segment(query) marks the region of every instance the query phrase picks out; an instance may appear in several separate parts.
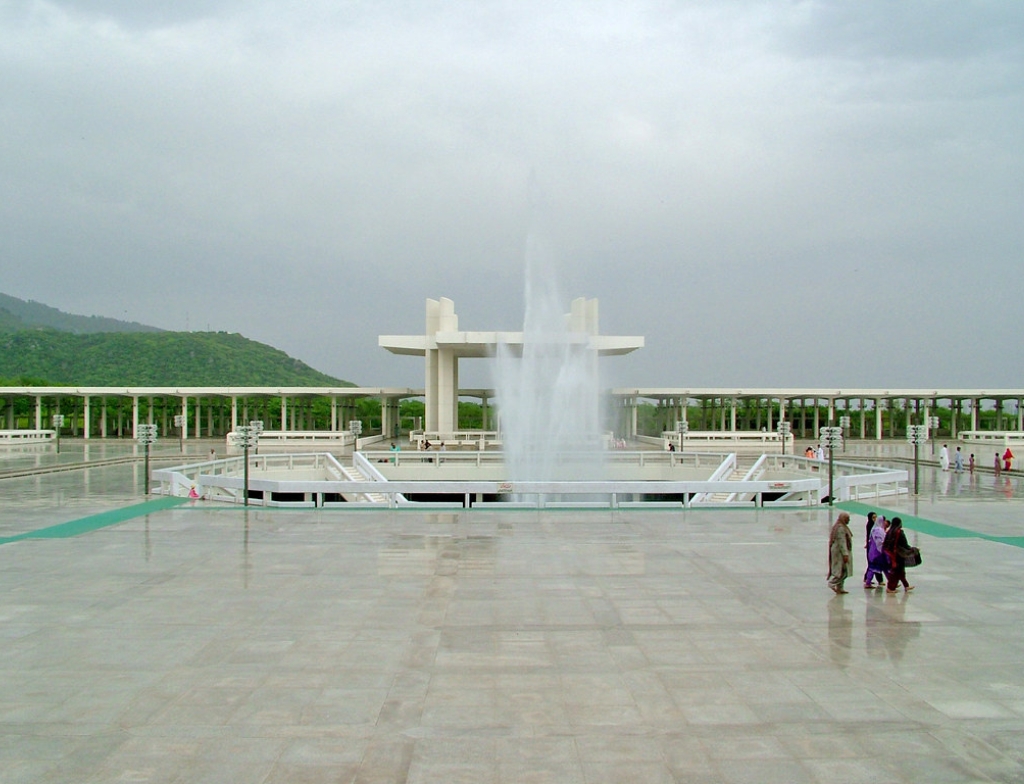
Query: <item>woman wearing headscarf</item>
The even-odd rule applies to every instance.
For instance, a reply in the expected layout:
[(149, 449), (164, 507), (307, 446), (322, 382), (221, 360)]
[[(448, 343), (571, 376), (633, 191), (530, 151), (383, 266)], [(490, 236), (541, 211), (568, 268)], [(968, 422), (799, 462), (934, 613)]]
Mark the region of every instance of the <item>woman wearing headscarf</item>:
[(891, 567), (888, 576), (887, 593), (895, 593), (897, 584), (902, 583), (905, 591), (912, 591), (914, 586), (908, 584), (906, 577), (904, 559), (906, 553), (910, 551), (910, 546), (905, 534), (900, 517), (893, 517), (883, 543), (883, 550), (888, 557)]
[(865, 549), (866, 547), (867, 569), (864, 576), (864, 587), (868, 589), (873, 588), (875, 578), (877, 578), (877, 587), (881, 588), (885, 581), (884, 574), (889, 571), (889, 561), (883, 550), (887, 522), (884, 516), (880, 517), (874, 512), (870, 512), (868, 516), (868, 526)]
[(836, 594), (843, 594), (848, 593), (843, 587), (844, 580), (851, 575), (852, 533), (848, 526), (850, 518), (848, 513), (842, 512), (838, 517), (830, 532), (829, 539), (829, 564), (828, 585)]

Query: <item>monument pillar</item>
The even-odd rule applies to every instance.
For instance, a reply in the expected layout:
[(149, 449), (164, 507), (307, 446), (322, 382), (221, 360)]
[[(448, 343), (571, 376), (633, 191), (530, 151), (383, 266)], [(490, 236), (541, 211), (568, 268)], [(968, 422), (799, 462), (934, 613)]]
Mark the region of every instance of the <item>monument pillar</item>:
[[(499, 346), (505, 347), (515, 356), (521, 356), (523, 348), (523, 332), (460, 332), (452, 300), (442, 297), (438, 300), (426, 299), (425, 335), (383, 335), (378, 337), (378, 344), (393, 353), (424, 357), (425, 432), (448, 434), (458, 430), (459, 362), (460, 358), (480, 358), (493, 357)], [(598, 333), (598, 318), (597, 301), (578, 298), (572, 302), (567, 323), (582, 347), (593, 353), (592, 361), (596, 364), (598, 356), (623, 355), (644, 346), (644, 338), (631, 336), (603, 336)]]

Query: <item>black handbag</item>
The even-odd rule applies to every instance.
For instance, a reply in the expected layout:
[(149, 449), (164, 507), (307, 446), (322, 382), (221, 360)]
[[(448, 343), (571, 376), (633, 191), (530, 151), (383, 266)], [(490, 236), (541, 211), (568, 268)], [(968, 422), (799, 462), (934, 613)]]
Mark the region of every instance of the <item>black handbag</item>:
[(918, 547), (911, 547), (906, 551), (904, 551), (903, 558), (904, 567), (907, 568), (916, 567), (922, 563), (922, 558), (920, 550)]

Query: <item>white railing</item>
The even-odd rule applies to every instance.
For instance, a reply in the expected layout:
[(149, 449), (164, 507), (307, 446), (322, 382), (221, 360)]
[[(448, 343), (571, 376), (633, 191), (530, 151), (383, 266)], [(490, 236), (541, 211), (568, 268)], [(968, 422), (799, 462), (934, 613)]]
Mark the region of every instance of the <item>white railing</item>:
[[(351, 448), (356, 437), (349, 431), (264, 431), (260, 432), (258, 441), (261, 446), (289, 446), (311, 448), (321, 446), (332, 446), (344, 448)], [(236, 446), (237, 433), (231, 430), (226, 437), (226, 444), (233, 451), (240, 448)]]
[[(409, 439), (416, 450), (437, 451), (443, 446), (447, 449), (477, 449), (482, 451), (488, 449), (499, 449), (503, 446), (504, 436), (502, 432), (491, 430), (425, 431), (418, 430), (410, 432)], [(615, 441), (611, 432), (601, 432), (587, 440), (586, 446), (592, 445), (602, 450), (607, 450), (615, 447)]]
[(52, 430), (16, 430), (0, 430), (0, 446), (9, 445), (34, 444), (49, 442), (55, 440), (56, 436), (56, 431)]
[(792, 453), (793, 435), (788, 435), (785, 440), (777, 433), (765, 431), (689, 431), (685, 434), (677, 431), (664, 431), (657, 440), (645, 436), (642, 440), (659, 443), (664, 450), (669, 450), (670, 446), (677, 451), (686, 451), (691, 448), (705, 450), (719, 446), (730, 451), (738, 449), (766, 451), (770, 452), (787, 450)]
[(446, 431), (420, 431), (411, 431), (409, 438), (416, 450), (429, 450), (439, 450), (442, 445), (447, 449), (478, 449), (482, 451), (489, 447), (500, 448), (502, 444), (501, 435), (498, 431), (470, 430)]
[(1007, 447), (1011, 446), (1024, 447), (1024, 431), (961, 431), (958, 435), (959, 439), (966, 444), (990, 445), (994, 447)]
[[(330, 506), (324, 496), (382, 498), (388, 507), (409, 505), (408, 495), (438, 495), (463, 499), (439, 504), (447, 507), (490, 506), (536, 508), (576, 505), (612, 508), (628, 505), (645, 506), (656, 502), (641, 500), (647, 496), (677, 496), (679, 500), (656, 505), (705, 505), (715, 494), (727, 494), (733, 503), (752, 503), (758, 506), (813, 506), (822, 502), (826, 477), (811, 468), (820, 468), (821, 463), (794, 456), (765, 455), (739, 480), (726, 479), (737, 467), (736, 455), (729, 455), (706, 480), (539, 481), (447, 480), (386, 480), (373, 463), (373, 454), (357, 456), (358, 467), (367, 479), (353, 480), (353, 474), (328, 453), (250, 455), (249, 490), (263, 495), (249, 502), (266, 506)], [(187, 496), (192, 487), (208, 499), (240, 503), (243, 499), (243, 457), (231, 457), (152, 472), (162, 494)], [(836, 500), (850, 500), (906, 492), (907, 472), (834, 462)], [(663, 460), (699, 459), (699, 455), (678, 455), (669, 453), (642, 453), (645, 460), (661, 454)], [(492, 502), (479, 501), (483, 495), (527, 500)], [(452, 452), (447, 456), (478, 460), (484, 456)], [(778, 470), (795, 476), (771, 479), (764, 476)], [(427, 458), (429, 453), (404, 453), (408, 459)], [(286, 471), (307, 475), (293, 480), (281, 475)], [(381, 452), (387, 459), (403, 453)], [(345, 503), (349, 509), (361, 504)], [(367, 501), (363, 506), (381, 506)]]
[[(401, 450), (366, 450), (359, 453), (372, 463), (396, 465), (418, 464), (423, 465), (499, 465), (504, 463), (504, 454), (500, 451), (477, 451), (435, 450), (423, 451)], [(646, 450), (610, 450), (597, 453), (581, 453), (581, 461), (596, 462), (605, 465), (662, 466), (699, 468), (706, 465), (718, 465), (722, 459), (721, 453), (693, 452), (677, 453)]]

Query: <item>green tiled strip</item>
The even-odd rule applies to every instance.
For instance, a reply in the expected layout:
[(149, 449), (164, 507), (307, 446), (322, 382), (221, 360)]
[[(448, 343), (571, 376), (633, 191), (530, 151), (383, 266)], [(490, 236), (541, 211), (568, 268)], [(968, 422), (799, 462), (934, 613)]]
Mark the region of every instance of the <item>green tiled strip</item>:
[(175, 507), (189, 500), (188, 498), (168, 497), (153, 500), (122, 508), (101, 513), (9, 537), (0, 537), (0, 545), (28, 539), (46, 539), (69, 538), (127, 521), (134, 518)]
[(1005, 537), (989, 535), (911, 515), (904, 512), (891, 510), (852, 501), (838, 503), (834, 506), (845, 511), (866, 517), (869, 511), (875, 511), (882, 514), (891, 519), (896, 516), (902, 517), (904, 528), (939, 538), (975, 538), (1002, 543), (1017, 547), (1024, 547), (1024, 537), (1018, 536)]
[[(8, 537), (0, 537), (0, 545), (28, 539), (46, 539), (69, 538), (114, 525), (151, 513), (173, 508), (187, 502), (189, 498), (165, 497), (20, 534)], [(1024, 536), (1006, 537), (989, 535), (892, 510), (852, 501), (836, 503), (836, 508), (858, 515), (865, 516), (871, 511), (882, 513), (889, 517), (901, 516), (905, 528), (939, 538), (976, 538), (1024, 548)]]

